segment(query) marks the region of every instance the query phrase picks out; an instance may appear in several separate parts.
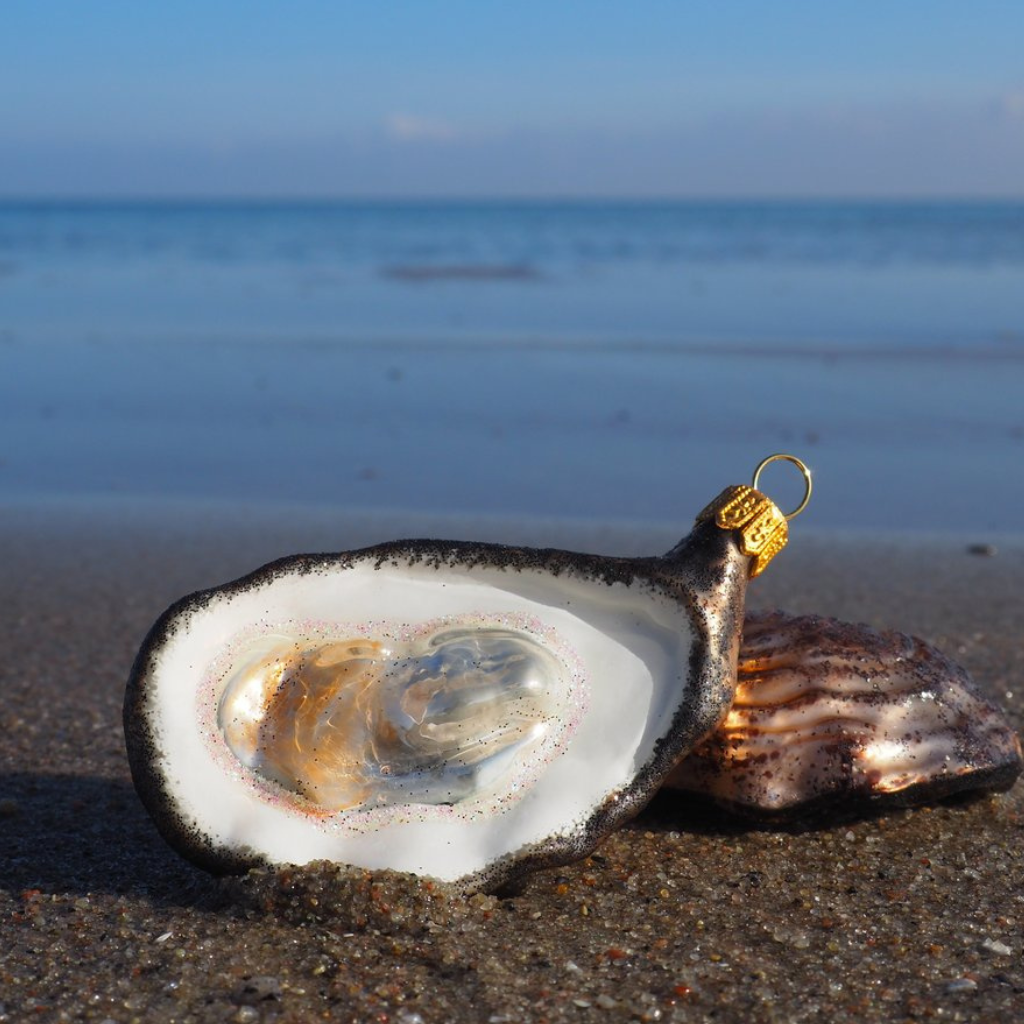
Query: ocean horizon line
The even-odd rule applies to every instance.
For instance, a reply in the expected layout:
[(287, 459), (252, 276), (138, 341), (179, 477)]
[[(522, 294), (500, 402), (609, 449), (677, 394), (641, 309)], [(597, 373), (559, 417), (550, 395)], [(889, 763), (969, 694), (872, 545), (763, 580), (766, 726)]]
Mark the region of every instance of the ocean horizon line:
[(732, 207), (766, 206), (815, 208), (825, 206), (869, 207), (914, 207), (925, 208), (945, 206), (979, 207), (1024, 206), (1024, 195), (977, 195), (945, 194), (908, 196), (899, 194), (745, 195), (705, 195), (695, 194), (639, 196), (625, 195), (492, 194), (488, 195), (399, 193), (386, 195), (331, 194), (317, 195), (266, 194), (234, 195), (211, 193), (183, 194), (62, 194), (58, 193), (18, 194), (0, 193), (0, 207), (149, 206), (235, 206), (248, 208), (283, 206), (293, 207), (342, 206), (510, 206), (533, 207), (553, 206), (606, 207), (709, 206)]
[[(280, 330), (272, 333), (249, 330), (219, 331), (204, 330), (148, 331), (124, 328), (113, 331), (91, 331), (83, 342), (95, 350), (149, 344), (164, 348), (247, 349), (392, 354), (504, 356), (508, 354), (654, 357), (672, 360), (707, 359), (722, 361), (751, 359), (819, 363), (1015, 363), (1024, 361), (1024, 333), (1009, 333), (987, 341), (962, 343), (939, 340), (912, 342), (896, 336), (874, 339), (751, 337), (673, 337), (534, 334), (383, 334), (364, 331), (349, 333), (336, 331), (315, 333)], [(33, 348), (79, 347), (84, 339), (60, 339), (40, 333), (30, 341)], [(25, 343), (16, 334), (0, 331), (0, 346), (15, 348)]]

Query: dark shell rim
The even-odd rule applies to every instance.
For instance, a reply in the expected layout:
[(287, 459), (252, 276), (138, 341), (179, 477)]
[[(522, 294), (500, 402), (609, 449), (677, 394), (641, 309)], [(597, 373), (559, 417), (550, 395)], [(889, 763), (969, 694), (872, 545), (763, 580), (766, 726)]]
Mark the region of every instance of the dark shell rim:
[(158, 655), (193, 615), (205, 610), (213, 601), (268, 586), (287, 576), (328, 571), (345, 571), (370, 560), (382, 566), (485, 567), (508, 571), (539, 570), (556, 577), (565, 576), (596, 583), (646, 584), (685, 608), (693, 631), (686, 696), (677, 706), (669, 726), (655, 742), (651, 756), (625, 788), (608, 796), (570, 835), (552, 836), (503, 855), (479, 871), (450, 883), (465, 889), (491, 891), (535, 870), (569, 863), (588, 855), (606, 835), (642, 810), (685, 750), (714, 728), (723, 709), (699, 697), (722, 689), (726, 669), (707, 615), (689, 588), (678, 557), (686, 550), (708, 544), (722, 556), (728, 534), (700, 526), (667, 557), (626, 558), (585, 554), (553, 548), (528, 548), (481, 542), (416, 539), (394, 541), (341, 553), (297, 554), (274, 560), (231, 582), (189, 594), (175, 602), (159, 617), (143, 641), (128, 677), (123, 708), (126, 748), (135, 789), (164, 839), (182, 856), (214, 874), (241, 874), (253, 867), (280, 868), (284, 866), (249, 848), (225, 848), (180, 815), (159, 765), (162, 759), (150, 720), (151, 685)]
[(971, 786), (964, 786), (959, 775), (940, 776), (887, 791), (874, 791), (866, 784), (850, 785), (772, 808), (763, 808), (747, 802), (716, 797), (695, 789), (667, 786), (663, 791), (666, 804), (689, 802), (691, 806), (699, 809), (695, 814), (720, 813), (728, 816), (729, 823), (741, 831), (789, 829), (805, 833), (834, 825), (856, 822), (894, 811), (910, 811), (936, 804), (952, 804), (982, 799), (1010, 791), (1021, 774), (1021, 764), (1005, 763), (985, 767), (971, 773)]

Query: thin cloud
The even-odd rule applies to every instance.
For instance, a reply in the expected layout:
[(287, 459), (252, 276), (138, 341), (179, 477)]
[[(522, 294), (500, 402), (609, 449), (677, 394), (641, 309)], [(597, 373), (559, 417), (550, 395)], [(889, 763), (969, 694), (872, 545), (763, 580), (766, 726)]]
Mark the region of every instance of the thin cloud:
[(422, 117), (401, 113), (392, 113), (386, 120), (386, 131), (391, 138), (401, 141), (450, 141), (457, 138), (459, 134), (455, 127), (442, 120)]

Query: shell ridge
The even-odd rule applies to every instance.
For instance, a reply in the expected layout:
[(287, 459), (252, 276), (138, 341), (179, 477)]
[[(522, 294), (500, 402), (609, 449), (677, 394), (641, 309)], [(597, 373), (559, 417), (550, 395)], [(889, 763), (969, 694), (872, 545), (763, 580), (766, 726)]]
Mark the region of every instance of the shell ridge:
[[(1022, 771), (1020, 741), (995, 704), (980, 692), (966, 671), (927, 642), (892, 631), (881, 631), (814, 616), (791, 616), (774, 612), (749, 616), (751, 643), (744, 635), (736, 702), (724, 726), (678, 766), (669, 783), (688, 792), (701, 791), (728, 809), (755, 816), (770, 816), (838, 804), (840, 798), (872, 806), (895, 802), (908, 805), (975, 788), (1008, 788)], [(797, 663), (775, 671), (745, 671), (751, 646), (762, 656), (788, 646)], [(772, 771), (761, 770), (766, 756), (772, 759)]]

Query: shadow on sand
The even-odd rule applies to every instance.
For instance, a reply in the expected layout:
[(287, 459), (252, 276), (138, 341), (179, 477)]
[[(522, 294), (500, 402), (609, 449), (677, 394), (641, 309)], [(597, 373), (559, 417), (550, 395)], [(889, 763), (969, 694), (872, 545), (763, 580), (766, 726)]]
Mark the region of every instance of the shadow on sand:
[[(127, 780), (77, 775), (18, 772), (0, 774), (0, 887), (14, 894), (36, 889), (48, 894), (81, 895), (104, 893), (144, 898), (159, 906), (223, 906), (224, 891), (217, 879), (179, 857), (162, 839)], [(797, 834), (829, 828), (895, 811), (854, 806), (787, 822), (753, 823), (691, 796), (660, 792), (637, 818), (623, 828), (659, 832), (676, 832), (723, 838), (740, 836), (761, 829)], [(973, 803), (976, 796), (969, 794), (943, 803), (963, 805)]]
[(192, 905), (211, 896), (215, 885), (211, 877), (178, 857), (160, 837), (128, 781), (92, 776), (12, 772), (0, 774), (0, 886), (14, 893), (34, 888), (52, 894), (86, 895), (92, 893), (143, 896), (160, 905)]

